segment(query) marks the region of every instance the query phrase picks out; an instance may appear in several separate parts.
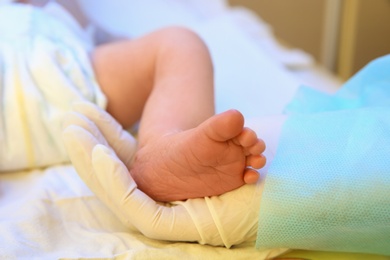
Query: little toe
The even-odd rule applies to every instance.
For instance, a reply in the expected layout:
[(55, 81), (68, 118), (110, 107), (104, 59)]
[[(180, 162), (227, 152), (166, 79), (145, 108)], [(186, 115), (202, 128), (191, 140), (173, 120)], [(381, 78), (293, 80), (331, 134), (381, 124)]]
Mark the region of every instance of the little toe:
[(256, 171), (252, 169), (249, 168), (244, 171), (244, 182), (247, 184), (254, 184), (258, 181), (259, 177), (259, 173)]
[(252, 155), (247, 157), (246, 160), (246, 165), (252, 167), (256, 169), (259, 169), (265, 166), (266, 162), (266, 157), (264, 155), (260, 154), (261, 155)]

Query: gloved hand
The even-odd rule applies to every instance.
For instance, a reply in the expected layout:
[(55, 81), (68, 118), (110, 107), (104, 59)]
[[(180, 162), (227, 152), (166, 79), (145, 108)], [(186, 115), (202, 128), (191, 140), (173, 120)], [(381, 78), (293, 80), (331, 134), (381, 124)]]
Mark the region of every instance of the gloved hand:
[[(63, 133), (63, 138), (71, 160), (79, 175), (87, 185), (118, 217), (125, 224), (136, 229), (149, 238), (174, 241), (196, 241), (202, 244), (230, 247), (245, 241), (255, 240), (256, 236), (261, 194), (260, 182), (256, 185), (245, 185), (238, 189), (219, 196), (188, 200), (162, 204), (154, 201), (138, 189), (126, 166), (130, 166), (133, 157), (136, 151), (136, 140), (118, 124), (109, 114), (90, 103), (79, 103), (74, 106), (74, 112), (70, 113), (65, 121), (66, 128)], [(276, 249), (275, 253), (281, 253)]]

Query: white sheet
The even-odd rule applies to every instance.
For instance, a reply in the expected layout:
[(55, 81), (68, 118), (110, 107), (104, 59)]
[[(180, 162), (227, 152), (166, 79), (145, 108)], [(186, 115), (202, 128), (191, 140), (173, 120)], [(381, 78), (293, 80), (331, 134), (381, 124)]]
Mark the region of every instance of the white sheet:
[[(230, 249), (187, 243), (173, 243), (148, 239), (137, 232), (126, 230), (108, 210), (88, 189), (80, 180), (70, 165), (61, 165), (47, 169), (28, 172), (0, 173), (0, 259), (65, 259), (94, 258), (127, 259), (139, 258), (144, 259), (263, 259), (270, 252), (259, 252), (254, 249), (253, 243), (244, 244)], [(215, 63), (216, 75), (216, 90), (217, 112), (233, 107), (239, 109), (255, 123), (254, 117), (271, 114), (280, 114), (284, 106), (290, 99), (302, 80), (286, 69), (284, 64), (264, 51), (255, 39), (244, 32), (232, 17), (223, 1), (188, 1), (186, 5), (178, 1), (149, 1), (127, 1), (135, 7), (131, 10), (117, 9), (116, 17), (120, 17), (115, 23), (111, 22), (111, 26), (122, 33), (127, 31), (128, 35), (135, 36), (145, 33), (155, 27), (179, 21), (185, 22), (199, 32), (209, 46)], [(111, 11), (94, 1), (87, 9), (102, 21), (109, 21), (105, 14)], [(150, 23), (127, 24), (130, 10), (134, 19), (143, 17), (149, 19)], [(113, 8), (127, 2), (123, 1), (107, 1)], [(90, 0), (80, 0), (85, 4)], [(132, 27), (135, 31), (129, 32)]]

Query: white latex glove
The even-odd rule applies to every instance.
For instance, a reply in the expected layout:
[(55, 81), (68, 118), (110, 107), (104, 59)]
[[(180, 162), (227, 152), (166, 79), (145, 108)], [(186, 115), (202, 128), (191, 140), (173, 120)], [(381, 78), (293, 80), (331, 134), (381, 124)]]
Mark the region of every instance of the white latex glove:
[[(93, 104), (85, 103), (79, 103), (74, 108), (75, 112), (70, 113), (65, 121), (66, 127), (63, 134), (65, 144), (71, 160), (79, 175), (89, 187), (120, 219), (127, 226), (135, 228), (146, 236), (155, 239), (175, 241), (196, 241), (201, 244), (206, 244), (229, 247), (247, 241), (255, 240), (257, 229), (258, 215), (262, 190), (260, 181), (257, 185), (247, 185), (223, 195), (201, 199), (194, 199), (162, 204), (154, 201), (138, 189), (124, 162), (131, 163), (136, 147), (135, 139), (125, 131), (121, 127), (111, 116)], [(281, 254), (285, 250), (276, 250), (264, 252), (268, 256)]]

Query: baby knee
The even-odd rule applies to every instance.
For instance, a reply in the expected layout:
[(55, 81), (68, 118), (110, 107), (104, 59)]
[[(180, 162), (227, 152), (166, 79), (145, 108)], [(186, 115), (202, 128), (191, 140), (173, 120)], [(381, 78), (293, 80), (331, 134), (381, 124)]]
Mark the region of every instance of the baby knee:
[(174, 52), (176, 55), (181, 53), (184, 55), (195, 54), (199, 57), (200, 56), (204, 58), (210, 59), (210, 54), (208, 48), (200, 36), (195, 32), (190, 29), (183, 27), (169, 27), (161, 30), (162, 36), (162, 48), (166, 51)]

